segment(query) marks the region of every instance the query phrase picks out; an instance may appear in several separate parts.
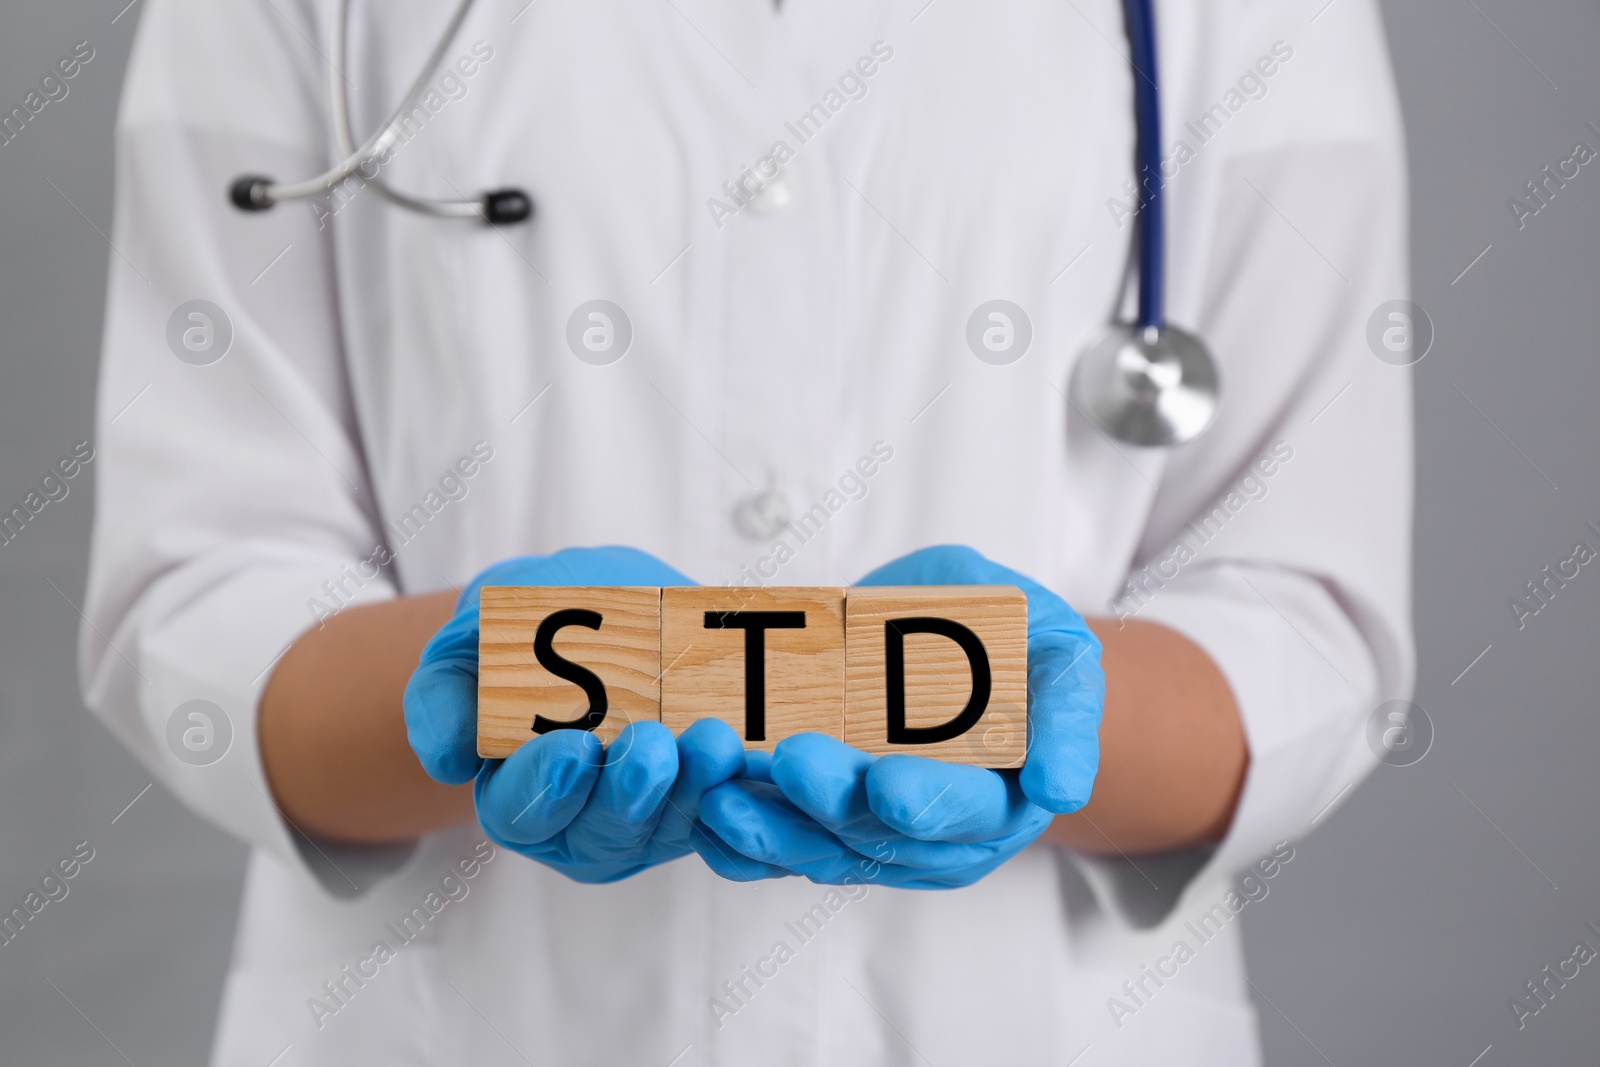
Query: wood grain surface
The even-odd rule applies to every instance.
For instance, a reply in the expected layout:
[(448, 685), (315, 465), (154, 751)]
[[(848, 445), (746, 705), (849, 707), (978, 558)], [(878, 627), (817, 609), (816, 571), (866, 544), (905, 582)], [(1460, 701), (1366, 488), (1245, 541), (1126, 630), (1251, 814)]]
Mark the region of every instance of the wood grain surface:
[(578, 720), (591, 707), (588, 693), (577, 683), (552, 673), (537, 661), (534, 645), (539, 626), (554, 612), (571, 609), (593, 611), (601, 617), (599, 630), (576, 624), (563, 626), (551, 638), (551, 648), (563, 658), (592, 672), (604, 685), (608, 705), (605, 717), (593, 732), (607, 744), (631, 721), (660, 720), (661, 589), (650, 587), (484, 587), (480, 599), (478, 754), (490, 758), (503, 758), (534, 737), (534, 716), (560, 721)]
[[(746, 748), (771, 752), (779, 739), (810, 730), (838, 737), (844, 736), (844, 589), (835, 587), (697, 587), (664, 589), (662, 604), (662, 721), (677, 734), (699, 718), (717, 718), (729, 723), (745, 740)], [(752, 739), (747, 731), (747, 630), (736, 628), (707, 628), (706, 613), (804, 613), (804, 628), (776, 628), (764, 630), (764, 721), (760, 739)]]
[[(846, 742), (873, 754), (904, 752), (952, 762), (995, 768), (1021, 767), (1026, 753), (1027, 697), (1027, 608), (1025, 595), (1013, 586), (974, 586), (966, 587), (851, 587), (846, 603)], [(887, 738), (886, 624), (889, 620), (932, 616), (957, 622), (976, 634), (987, 654), (991, 678), (991, 698), (977, 723), (958, 737), (929, 744), (890, 744)], [(937, 634), (909, 633), (903, 634), (906, 726), (923, 729), (952, 721), (963, 712), (973, 692), (973, 675), (966, 652), (955, 641)]]

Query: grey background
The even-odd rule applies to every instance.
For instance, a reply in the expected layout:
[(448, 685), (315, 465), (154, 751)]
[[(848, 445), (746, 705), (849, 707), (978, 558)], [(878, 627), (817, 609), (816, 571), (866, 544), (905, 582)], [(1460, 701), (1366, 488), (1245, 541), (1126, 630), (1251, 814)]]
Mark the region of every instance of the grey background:
[[(1591, 1063), (1600, 1044), (1600, 968), (1589, 967), (1519, 1033), (1507, 1003), (1542, 967), (1567, 957), (1590, 919), (1600, 925), (1599, 723), (1593, 694), (1600, 679), (1600, 570), (1587, 568), (1520, 632), (1506, 603), (1546, 565), (1569, 556), (1586, 520), (1600, 521), (1600, 424), (1593, 401), (1600, 383), (1600, 166), (1590, 165), (1519, 233), (1505, 201), (1581, 138), (1600, 148), (1584, 121), (1600, 122), (1600, 10), (1586, 0), (1390, 0), (1385, 11), (1411, 139), (1415, 298), (1432, 314), (1437, 340), (1418, 370), (1416, 584), (1421, 703), (1436, 725), (1434, 750), (1414, 767), (1384, 767), (1318, 828), (1244, 921), (1269, 1064), (1550, 1064)], [(80, 478), (0, 553), (0, 898), (6, 911), (81, 840), (97, 850), (62, 902), (51, 905), (0, 953), (0, 1059), (7, 1063), (198, 1064), (206, 1056), (236, 909), (245, 850), (173, 802), (83, 709), (74, 678), (74, 647), (91, 515), (89, 478)], [(0, 6), (0, 103), (8, 110), (79, 39), (92, 42), (97, 57), (0, 157), (0, 510), (9, 510), (76, 443), (89, 437), (109, 233), (113, 115), (139, 6), (122, 0), (56, 0)]]

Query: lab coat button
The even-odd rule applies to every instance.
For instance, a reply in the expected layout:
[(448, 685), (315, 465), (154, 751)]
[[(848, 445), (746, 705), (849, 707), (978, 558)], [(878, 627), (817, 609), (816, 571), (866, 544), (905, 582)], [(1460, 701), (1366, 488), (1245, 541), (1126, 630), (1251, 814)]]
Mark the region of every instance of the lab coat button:
[(752, 494), (739, 501), (733, 512), (733, 521), (736, 528), (743, 536), (752, 541), (764, 541), (775, 537), (790, 523), (792, 511), (786, 498), (776, 490), (769, 489)]
[(752, 194), (749, 204), (752, 209), (761, 214), (774, 214), (781, 211), (791, 203), (793, 196), (790, 184), (784, 172), (780, 170), (775, 174), (761, 183)]

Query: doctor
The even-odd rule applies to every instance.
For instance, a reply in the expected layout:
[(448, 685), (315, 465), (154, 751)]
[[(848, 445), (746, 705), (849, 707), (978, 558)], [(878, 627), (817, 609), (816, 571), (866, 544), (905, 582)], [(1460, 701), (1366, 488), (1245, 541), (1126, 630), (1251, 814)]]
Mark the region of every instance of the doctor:
[[(1379, 18), (1372, 1), (1158, 4), (1169, 318), (1207, 338), (1226, 391), (1215, 425), (1193, 444), (1135, 448), (1106, 435), (1066, 398), (1077, 354), (1111, 321), (1132, 315), (1134, 91), (1117, 0), (1053, 3), (479, 0), (383, 159), (322, 196), (245, 214), (223, 195), (237, 174), (316, 175), (345, 153), (330, 114), (331, 0), (152, 0), (144, 10), (119, 121), (116, 215), (99, 417), (100, 493), (81, 658), (87, 702), (170, 789), (254, 847), (213, 1053), (215, 1064), (1255, 1064), (1260, 1059), (1236, 916), (1292, 865), (1312, 818), (1369, 770), (1368, 712), (1409, 692), (1410, 384), (1365, 341), (1373, 309), (1406, 295), (1404, 151)], [(887, 582), (1019, 581), (1029, 591), (1032, 752), (1021, 776), (862, 755), (812, 736), (762, 758), (707, 722), (677, 738), (637, 725), (606, 750), (575, 730), (544, 735), (501, 764), (471, 755), (475, 585)], [(381, 126), (450, 18), (441, 0), (356, 0), (342, 70), (357, 142)], [(456, 200), (515, 185), (533, 197), (533, 218), (499, 227), (396, 209), (373, 177), (414, 196)]]

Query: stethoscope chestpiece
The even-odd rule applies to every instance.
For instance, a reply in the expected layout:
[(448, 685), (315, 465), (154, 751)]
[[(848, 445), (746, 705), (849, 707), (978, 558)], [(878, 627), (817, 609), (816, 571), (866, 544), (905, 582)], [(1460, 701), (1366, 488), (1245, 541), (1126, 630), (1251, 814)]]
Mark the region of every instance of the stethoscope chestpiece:
[(1186, 443), (1200, 436), (1214, 420), (1220, 401), (1220, 382), (1216, 364), (1199, 338), (1176, 327), (1117, 324), (1082, 354), (1073, 372), (1070, 388), (1071, 401), (1110, 437), (1139, 447), (1168, 447)]

